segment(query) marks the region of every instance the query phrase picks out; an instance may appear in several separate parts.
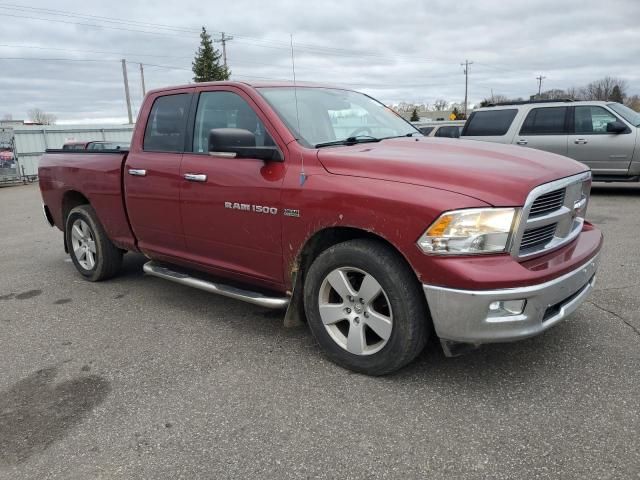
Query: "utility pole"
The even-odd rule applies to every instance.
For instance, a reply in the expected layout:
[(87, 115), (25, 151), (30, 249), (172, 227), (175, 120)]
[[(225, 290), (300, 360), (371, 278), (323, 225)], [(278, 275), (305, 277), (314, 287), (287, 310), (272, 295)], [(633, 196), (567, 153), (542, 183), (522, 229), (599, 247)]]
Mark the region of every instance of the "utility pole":
[(123, 78), (124, 80), (125, 94), (127, 106), (129, 124), (133, 124), (133, 119), (132, 115), (130, 95), (128, 81), (126, 64), (126, 60), (122, 58), (121, 63), (122, 61)]
[(541, 74), (539, 74), (541, 75), (535, 78), (538, 80), (539, 85), (538, 96), (538, 100), (541, 94), (541, 88), (543, 80), (547, 78)]
[(464, 66), (465, 82), (465, 90), (464, 111), (465, 119), (467, 118), (468, 98), (468, 83), (469, 65), (473, 64), (473, 62), (469, 62), (468, 60), (465, 60), (465, 62), (459, 65)]
[(142, 92), (143, 98), (146, 94), (146, 91), (144, 75), (143, 64), (141, 63), (139, 64), (140, 70), (141, 82)]
[(226, 42), (227, 42), (233, 39), (233, 36), (225, 36), (225, 32), (221, 32), (221, 38), (219, 39), (215, 39), (214, 42), (223, 44), (222, 45), (223, 57), (223, 61), (225, 69), (228, 70), (227, 61), (226, 46)]

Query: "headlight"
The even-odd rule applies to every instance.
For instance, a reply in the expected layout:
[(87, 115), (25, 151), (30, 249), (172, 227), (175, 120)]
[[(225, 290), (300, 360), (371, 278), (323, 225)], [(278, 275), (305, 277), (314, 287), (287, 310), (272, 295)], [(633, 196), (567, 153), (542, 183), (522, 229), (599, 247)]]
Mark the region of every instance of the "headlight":
[(496, 252), (504, 252), (507, 248), (517, 211), (515, 208), (478, 208), (453, 211), (442, 214), (425, 232), (418, 240), (418, 245), (425, 253), (444, 254), (472, 254)]

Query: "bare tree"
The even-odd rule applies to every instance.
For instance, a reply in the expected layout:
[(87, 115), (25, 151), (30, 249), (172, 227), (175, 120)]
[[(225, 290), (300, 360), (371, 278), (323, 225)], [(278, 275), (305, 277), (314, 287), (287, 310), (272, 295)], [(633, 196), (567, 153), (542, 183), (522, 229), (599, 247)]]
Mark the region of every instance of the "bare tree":
[(442, 111), (446, 109), (448, 105), (447, 101), (443, 99), (438, 99), (434, 101), (433, 107), (435, 111)]
[(560, 89), (551, 89), (541, 93), (538, 97), (538, 95), (533, 96), (537, 99), (542, 100), (558, 100), (562, 99), (571, 98), (567, 91)]
[(615, 87), (617, 86), (620, 94), (622, 98), (626, 97), (626, 93), (628, 86), (627, 82), (620, 78), (607, 76), (603, 78), (590, 83), (582, 89), (581, 96), (584, 100), (600, 100), (605, 101), (609, 100), (613, 93)]
[(29, 117), (32, 122), (44, 125), (52, 125), (56, 123), (57, 118), (54, 114), (49, 114), (37, 108), (36, 108), (29, 111), (28, 114)]
[(636, 112), (640, 112), (640, 96), (636, 94), (631, 96), (630, 96), (625, 99), (624, 104), (628, 107), (636, 111)]
[(500, 94), (494, 94), (482, 100), (479, 105), (481, 107), (485, 107), (489, 105), (501, 103), (506, 103), (510, 101), (510, 100), (507, 96)]

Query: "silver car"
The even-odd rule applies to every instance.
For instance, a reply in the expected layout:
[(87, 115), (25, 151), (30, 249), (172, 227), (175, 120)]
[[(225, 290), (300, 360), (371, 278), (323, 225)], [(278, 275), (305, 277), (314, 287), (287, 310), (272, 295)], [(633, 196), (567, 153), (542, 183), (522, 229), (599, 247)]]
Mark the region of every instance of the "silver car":
[(585, 164), (591, 168), (596, 181), (640, 181), (640, 114), (619, 103), (599, 101), (538, 101), (534, 102), (516, 102), (477, 109), (470, 116), (460, 138), (519, 145), (548, 151), (572, 158)]

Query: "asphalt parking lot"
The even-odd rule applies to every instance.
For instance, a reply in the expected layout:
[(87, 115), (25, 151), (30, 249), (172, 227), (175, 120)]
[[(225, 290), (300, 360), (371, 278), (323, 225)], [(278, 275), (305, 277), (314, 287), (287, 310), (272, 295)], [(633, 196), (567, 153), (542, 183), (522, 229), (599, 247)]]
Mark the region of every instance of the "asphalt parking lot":
[(128, 479), (137, 478), (439, 478), (503, 478), (624, 479), (640, 477), (640, 185), (595, 185), (588, 218), (604, 230), (606, 237), (595, 294), (571, 318), (540, 337), (513, 344), (487, 346), (460, 358), (447, 359), (433, 347), (407, 368), (389, 377), (371, 378), (348, 372), (324, 360), (306, 328), (284, 329), (279, 314), (142, 275), (140, 256), (126, 255), (124, 275), (97, 285), (82, 280), (63, 252), (61, 233), (43, 223), (38, 185), (0, 188), (0, 478)]

